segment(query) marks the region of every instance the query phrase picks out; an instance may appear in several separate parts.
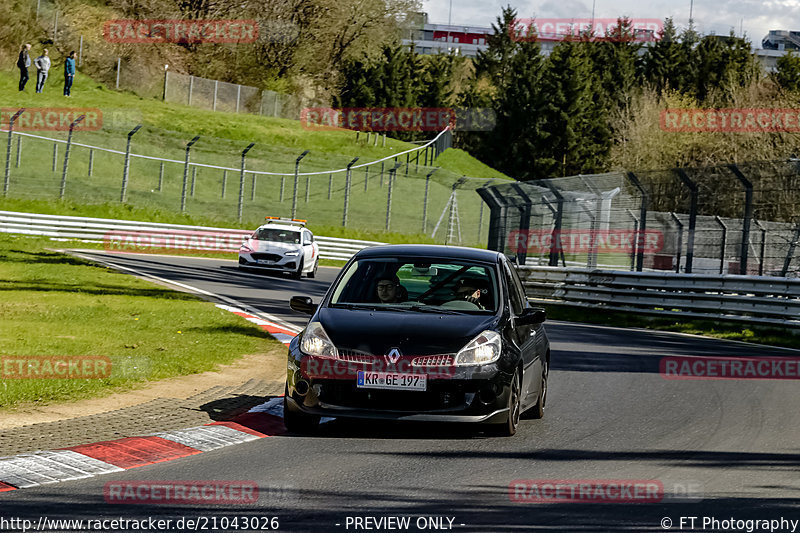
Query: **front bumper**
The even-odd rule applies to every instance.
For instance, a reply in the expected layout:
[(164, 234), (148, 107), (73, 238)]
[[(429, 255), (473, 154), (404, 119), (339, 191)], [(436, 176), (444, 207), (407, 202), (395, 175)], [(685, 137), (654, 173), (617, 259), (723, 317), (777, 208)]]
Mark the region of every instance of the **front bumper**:
[(253, 254), (239, 253), (239, 266), (251, 269), (257, 269), (275, 271), (297, 272), (299, 257), (287, 256), (283, 256), (277, 257), (276, 254), (260, 254), (266, 256), (268, 255), (276, 257), (260, 258), (258, 253)]
[[(501, 423), (507, 419), (511, 375), (499, 369), (496, 363), (477, 367), (453, 367), (446, 377), (428, 377), (426, 391), (372, 389), (357, 387), (355, 375), (351, 372), (344, 375), (321, 377), (307, 373), (304, 359), (309, 357), (295, 350), (290, 351), (287, 374), (287, 407), (303, 413), (325, 417), (342, 417), (392, 420), (485, 423)], [(369, 366), (356, 365), (347, 366), (353, 371), (370, 370)]]

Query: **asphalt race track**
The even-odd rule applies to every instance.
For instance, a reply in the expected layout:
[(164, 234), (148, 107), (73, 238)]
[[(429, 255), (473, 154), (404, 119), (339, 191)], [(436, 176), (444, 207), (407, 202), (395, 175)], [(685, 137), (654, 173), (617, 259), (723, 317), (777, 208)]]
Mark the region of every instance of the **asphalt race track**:
[[(745, 531), (724, 528), (723, 520), (800, 520), (800, 383), (796, 380), (666, 380), (658, 373), (661, 356), (789, 356), (793, 352), (665, 333), (551, 322), (546, 326), (552, 345), (552, 368), (546, 418), (523, 421), (515, 438), (488, 437), (480, 427), (335, 421), (323, 425), (318, 437), (284, 436), (270, 437), (166, 463), (93, 478), (0, 494), (3, 515), (38, 520), (40, 516), (70, 518), (278, 517), (281, 531), (395, 531), (366, 521), (357, 530), (354, 517), (411, 517), (409, 531), (417, 531), (417, 517), (444, 517), (442, 528), (469, 531), (666, 531)], [(320, 268), (317, 279), (296, 281), (280, 276), (239, 274), (234, 262), (204, 259), (96, 253), (108, 261), (235, 299), (301, 327), (307, 318), (287, 308), (291, 295), (309, 295), (317, 302), (336, 275), (336, 268)], [(103, 486), (111, 480), (213, 480), (254, 480), (261, 488), (261, 498), (253, 505), (228, 506), (122, 505), (104, 503)], [(665, 494), (658, 503), (621, 503), (607, 500), (541, 503), (511, 501), (509, 484), (521, 480), (658, 480)], [(702, 528), (704, 517), (721, 521)], [(692, 530), (687, 517), (698, 517)]]

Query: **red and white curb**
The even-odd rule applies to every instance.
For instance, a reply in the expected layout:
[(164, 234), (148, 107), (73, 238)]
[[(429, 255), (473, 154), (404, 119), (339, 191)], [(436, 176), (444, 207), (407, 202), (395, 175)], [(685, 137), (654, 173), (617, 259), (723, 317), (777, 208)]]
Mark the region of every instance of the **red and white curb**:
[[(275, 397), (228, 422), (216, 422), (186, 429), (161, 432), (139, 437), (130, 437), (54, 450), (21, 454), (9, 457), (0, 457), (0, 492), (4, 492), (96, 476), (164, 462), (266, 437), (284, 434), (286, 430), (283, 421), (283, 397)], [(259, 326), (287, 346), (297, 334), (293, 327), (269, 321), (232, 306), (217, 304), (219, 308), (232, 312)]]
[(61, 449), (22, 454), (16, 456), (0, 458), (0, 492), (33, 487), (66, 481), (82, 479), (164, 462), (266, 437), (284, 434), (282, 397), (275, 397), (228, 422), (216, 422), (187, 429), (162, 432), (140, 437), (130, 437)]

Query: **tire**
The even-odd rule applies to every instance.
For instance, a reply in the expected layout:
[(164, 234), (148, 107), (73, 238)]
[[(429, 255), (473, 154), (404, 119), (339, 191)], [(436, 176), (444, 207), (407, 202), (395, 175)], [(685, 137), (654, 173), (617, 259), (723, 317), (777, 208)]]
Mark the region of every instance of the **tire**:
[(549, 362), (545, 359), (543, 362), (542, 380), (539, 394), (536, 405), (532, 408), (526, 414), (528, 418), (536, 419), (540, 419), (544, 417), (544, 409), (546, 405), (546, 399), (548, 382), (549, 372)]
[(318, 268), (318, 260), (316, 260), (313, 269), (309, 272), (307, 273), (307, 277), (311, 279), (315, 278)]
[(301, 260), (298, 270), (292, 273), (291, 276), (292, 278), (297, 280), (301, 279), (303, 271), (304, 265), (303, 261)]
[(284, 416), (284, 423), (286, 427), (291, 433), (302, 434), (312, 434), (318, 429), (320, 421), (320, 417), (312, 415), (308, 415), (299, 411), (292, 410), (288, 405), (287, 397), (284, 396), (283, 404)]
[(507, 420), (501, 424), (497, 424), (494, 429), (495, 435), (508, 437), (513, 436), (517, 431), (521, 416), (521, 379), (520, 370), (517, 369), (512, 378), (507, 405), (509, 410)]

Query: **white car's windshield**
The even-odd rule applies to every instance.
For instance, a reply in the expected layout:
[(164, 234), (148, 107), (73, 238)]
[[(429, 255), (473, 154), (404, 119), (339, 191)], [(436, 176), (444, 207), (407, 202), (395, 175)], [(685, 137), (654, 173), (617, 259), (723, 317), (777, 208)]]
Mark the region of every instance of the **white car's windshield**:
[(254, 234), (253, 239), (263, 241), (300, 244), (300, 232), (288, 230), (271, 228), (260, 228)]

